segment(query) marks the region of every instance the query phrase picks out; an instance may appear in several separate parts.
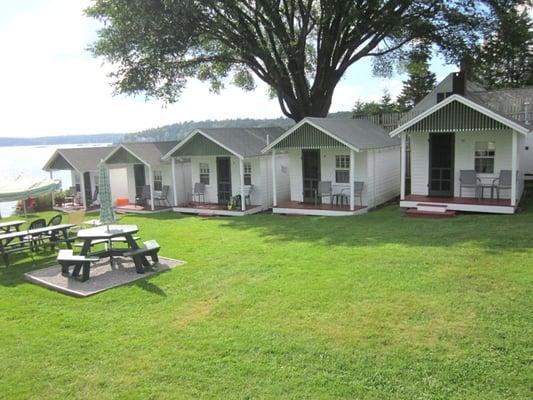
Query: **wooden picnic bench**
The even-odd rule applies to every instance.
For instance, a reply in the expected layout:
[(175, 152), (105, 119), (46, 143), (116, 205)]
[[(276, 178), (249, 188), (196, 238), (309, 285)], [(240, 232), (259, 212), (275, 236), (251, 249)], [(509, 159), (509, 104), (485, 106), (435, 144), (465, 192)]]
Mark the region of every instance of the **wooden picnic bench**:
[(99, 258), (92, 256), (74, 255), (72, 250), (60, 250), (57, 259), (58, 263), (61, 265), (61, 269), (62, 275), (67, 276), (69, 275), (69, 267), (74, 267), (72, 274), (73, 277), (78, 277), (81, 269), (82, 269), (82, 276), (81, 281), (84, 282), (89, 279), (90, 271), (90, 267), (91, 263), (99, 261)]
[(160, 249), (160, 245), (154, 240), (151, 240), (144, 242), (144, 247), (130, 251), (124, 254), (124, 256), (131, 257), (133, 258), (135, 265), (137, 273), (144, 273), (145, 269), (144, 267), (150, 267), (150, 264), (146, 256), (151, 256), (153, 262), (156, 263), (159, 261), (158, 257), (158, 253)]
[(67, 247), (71, 249), (71, 243), (68, 236), (68, 230), (75, 225), (69, 224), (61, 224), (59, 225), (49, 226), (41, 228), (23, 231), (16, 231), (0, 235), (0, 251), (5, 265), (9, 267), (9, 255), (18, 252), (29, 250), (33, 251), (36, 247), (34, 245), (34, 238), (40, 238), (45, 237), (49, 240), (52, 247), (62, 242), (66, 243)]

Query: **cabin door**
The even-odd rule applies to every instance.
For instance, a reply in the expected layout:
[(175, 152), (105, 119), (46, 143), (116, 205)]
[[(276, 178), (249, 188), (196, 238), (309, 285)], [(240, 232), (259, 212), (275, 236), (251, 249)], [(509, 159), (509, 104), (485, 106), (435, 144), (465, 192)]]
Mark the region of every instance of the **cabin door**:
[(321, 179), (320, 168), (320, 150), (302, 150), (302, 163), (303, 185), (303, 201), (306, 203), (315, 203), (315, 192), (318, 187), (318, 183)]
[(454, 147), (455, 137), (454, 133), (431, 133), (429, 139), (429, 150), (430, 154), (429, 161), (429, 196), (453, 197), (454, 161)]
[(231, 176), (231, 162), (230, 157), (217, 157), (217, 176), (218, 204), (228, 204), (232, 195)]
[(146, 185), (145, 170), (145, 165), (143, 164), (134, 164), (134, 176), (136, 192), (136, 197), (137, 197), (141, 196), (142, 192), (142, 188)]
[(83, 175), (85, 194), (85, 201), (84, 203), (86, 207), (90, 206), (92, 202), (92, 190), (91, 177), (90, 172), (85, 172)]

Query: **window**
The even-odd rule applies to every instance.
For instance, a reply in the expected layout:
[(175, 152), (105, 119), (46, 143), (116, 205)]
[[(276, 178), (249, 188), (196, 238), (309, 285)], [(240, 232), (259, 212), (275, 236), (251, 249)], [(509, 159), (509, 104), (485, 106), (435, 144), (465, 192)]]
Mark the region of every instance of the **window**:
[(154, 191), (162, 191), (162, 173), (163, 172), (154, 170), (153, 174), (154, 186)]
[(349, 183), (350, 155), (337, 155), (336, 158), (336, 172), (335, 170), (336, 183)]
[(252, 170), (251, 163), (249, 162), (245, 162), (244, 165), (244, 185), (248, 185), (247, 186), (252, 184)]
[(488, 141), (486, 142), (475, 142), (475, 171), (478, 173), (494, 173), (495, 146), (495, 142)]
[(200, 182), (206, 185), (209, 185), (210, 178), (210, 173), (209, 164), (205, 163), (200, 163)]

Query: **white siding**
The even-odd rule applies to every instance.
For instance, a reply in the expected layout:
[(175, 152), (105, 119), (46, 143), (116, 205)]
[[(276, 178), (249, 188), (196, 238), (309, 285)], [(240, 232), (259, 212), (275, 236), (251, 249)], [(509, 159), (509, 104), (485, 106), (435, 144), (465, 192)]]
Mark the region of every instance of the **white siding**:
[(302, 169), (301, 150), (297, 149), (290, 149), (288, 153), (289, 161), (290, 192), (290, 197), (291, 201), (303, 201), (303, 192)]
[[(478, 174), (484, 183), (491, 183), (493, 179), (499, 176), (500, 170), (505, 169), (510, 170), (512, 166), (512, 136), (509, 131), (493, 132), (479, 132), (459, 132), (455, 134), (454, 177), (454, 196), (459, 197), (460, 191), (460, 185), (459, 180), (460, 170), (471, 170), (475, 168), (474, 155), (476, 141), (494, 141), (496, 145), (494, 173), (490, 174)], [(429, 151), (428, 133), (410, 134), (411, 154), (411, 193), (418, 195), (428, 195)], [(464, 188), (462, 192), (462, 197), (474, 197), (474, 190)], [(523, 152), (519, 152), (519, 170), (522, 171), (524, 167)], [(510, 190), (502, 190), (500, 194), (501, 198), (510, 198)], [(518, 194), (521, 195), (523, 174), (519, 174)], [(519, 149), (525, 148), (524, 140), (519, 135)], [(486, 190), (485, 196), (491, 196)]]
[[(191, 165), (191, 161), (181, 161), (175, 160), (175, 176), (176, 180), (175, 185), (177, 196), (177, 205), (182, 204), (187, 202), (191, 195), (192, 191)], [(174, 202), (174, 198), (172, 192), (169, 198), (171, 204)]]
[(521, 140), (523, 140), (522, 146), (518, 148), (521, 149), (520, 156), (520, 169), (524, 174), (526, 179), (533, 179), (533, 134), (531, 134)]
[(113, 203), (115, 203), (118, 198), (129, 198), (129, 194), (128, 177), (127, 168), (126, 167), (122, 168), (109, 168), (110, 176), (110, 180), (111, 192)]
[(191, 187), (194, 191), (194, 184), (200, 182), (200, 164), (203, 163), (208, 164), (209, 168), (209, 183), (206, 187), (206, 195), (205, 201), (211, 203), (218, 203), (217, 191), (216, 158), (215, 156), (196, 156), (191, 158)]
[[(511, 170), (512, 166), (512, 135), (508, 132), (461, 132), (455, 134), (455, 159), (454, 196), (459, 197), (460, 187), (459, 180), (460, 170), (471, 170), (475, 167), (474, 162), (475, 142), (484, 141), (494, 141), (496, 146), (494, 172), (493, 174), (478, 174), (484, 183), (491, 183), (493, 179), (499, 176), (499, 173), (501, 169)], [(474, 189), (463, 189), (462, 193), (462, 197), (475, 197)], [(502, 190), (500, 194), (500, 198), (510, 198), (510, 190)], [(485, 197), (490, 196), (489, 192), (485, 191)]]
[(411, 193), (417, 195), (428, 195), (428, 182), (429, 160), (429, 150), (428, 133), (415, 133), (410, 135), (411, 165)]
[(370, 207), (375, 207), (392, 199), (400, 194), (400, 147), (392, 147), (392, 148), (372, 150), (367, 152), (368, 173), (367, 182), (367, 205)]
[[(271, 154), (262, 156), (250, 157), (244, 160), (245, 163), (250, 163), (252, 172), (251, 181), (253, 188), (251, 195), (251, 204), (261, 206), (265, 209), (272, 207)], [(213, 203), (218, 203), (217, 186), (216, 156), (196, 156), (191, 158), (190, 176), (191, 188), (193, 188), (195, 183), (199, 182), (199, 169), (200, 163), (208, 163), (210, 170), (210, 184), (206, 186), (206, 202)], [(239, 195), (241, 192), (241, 187), (239, 159), (234, 156), (230, 156), (231, 164), (232, 195)], [(278, 199), (285, 197), (288, 198), (288, 174), (286, 162), (280, 161), (279, 171), (283, 163), (285, 172), (278, 175)], [(279, 155), (276, 160), (288, 160), (286, 155)]]

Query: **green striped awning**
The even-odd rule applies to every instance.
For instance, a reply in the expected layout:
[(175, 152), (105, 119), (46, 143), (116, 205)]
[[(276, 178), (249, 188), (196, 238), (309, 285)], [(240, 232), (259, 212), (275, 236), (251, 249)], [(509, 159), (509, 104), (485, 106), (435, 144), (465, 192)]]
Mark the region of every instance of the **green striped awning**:
[(231, 153), (211, 140), (207, 138), (203, 135), (197, 132), (190, 140), (185, 143), (170, 155), (173, 157), (186, 156), (214, 156), (231, 155)]
[(285, 149), (289, 148), (306, 149), (331, 148), (345, 148), (346, 146), (332, 137), (326, 134), (312, 125), (305, 123), (279, 142), (272, 148), (277, 149)]
[(452, 102), (430, 114), (405, 130), (407, 132), (450, 132), (473, 131), (495, 131), (508, 130), (509, 128), (503, 124), (484, 114), (468, 106), (457, 101)]

